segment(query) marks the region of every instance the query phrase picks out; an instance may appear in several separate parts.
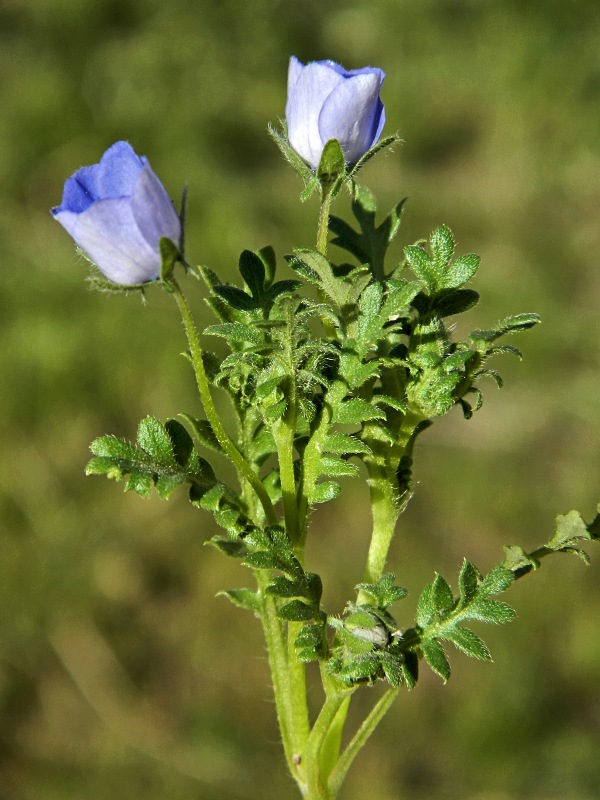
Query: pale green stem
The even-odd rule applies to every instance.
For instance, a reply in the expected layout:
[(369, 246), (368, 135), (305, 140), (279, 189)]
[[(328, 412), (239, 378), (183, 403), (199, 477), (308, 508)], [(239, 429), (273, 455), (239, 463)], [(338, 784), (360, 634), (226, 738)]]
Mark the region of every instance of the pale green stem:
[(321, 770), (321, 751), (331, 729), (342, 706), (348, 702), (346, 692), (333, 693), (327, 697), (315, 722), (308, 738), (304, 759), (307, 785), (304, 796), (310, 800), (334, 800), (335, 795), (331, 795), (328, 789), (326, 779)]
[(277, 716), (284, 750), (288, 767), (293, 775), (298, 778), (294, 757), (295, 753), (293, 727), (293, 717), (288, 666), (288, 654), (285, 639), (284, 624), (277, 616), (277, 611), (274, 599), (264, 593), (269, 579), (262, 571), (256, 571), (256, 577), (259, 588), (263, 598), (263, 608), (261, 616), (267, 649), (272, 680)]
[(369, 482), (372, 512), (372, 535), (368, 553), (365, 574), (365, 583), (377, 583), (384, 571), (390, 546), (393, 538), (399, 513), (397, 490), (391, 481), (385, 470), (375, 465), (369, 465)]
[(267, 520), (269, 524), (276, 524), (278, 519), (268, 494), (260, 479), (230, 438), (223, 426), (214, 404), (204, 366), (199, 338), (189, 306), (186, 299), (177, 283), (171, 277), (170, 284), (180, 312), (187, 338), (201, 401), (208, 420), (223, 450), (235, 467), (241, 479), (245, 479), (251, 485), (263, 507)]
[(294, 427), (282, 419), (275, 428), (274, 433), (277, 448), (282, 496), (284, 511), (285, 526), (292, 545), (297, 545), (299, 536), (298, 514), (293, 452), (294, 444)]
[(368, 482), (370, 487), (373, 527), (371, 540), (369, 548), (365, 573), (365, 583), (376, 583), (381, 577), (384, 571), (390, 546), (395, 532), (397, 521), (402, 509), (396, 472), (400, 460), (410, 446), (415, 429), (424, 420), (423, 416), (410, 410), (405, 416), (395, 445), (390, 449), (374, 448), (374, 455), (366, 463), (369, 476)]
[(306, 686), (306, 665), (298, 659), (294, 642), (305, 623), (299, 622), (288, 622), (288, 643), (287, 663), (290, 697), (292, 727), (292, 737), (295, 756), (301, 756), (305, 750), (310, 731)]
[(395, 688), (389, 688), (376, 704), (342, 754), (332, 772), (328, 784), (328, 800), (335, 800), (344, 779), (353, 761), (388, 710), (397, 696), (399, 689)]

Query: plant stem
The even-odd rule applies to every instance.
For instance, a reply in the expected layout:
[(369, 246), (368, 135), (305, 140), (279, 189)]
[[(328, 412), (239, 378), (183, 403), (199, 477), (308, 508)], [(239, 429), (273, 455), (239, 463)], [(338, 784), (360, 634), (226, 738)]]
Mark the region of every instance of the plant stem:
[(331, 729), (341, 708), (348, 703), (348, 692), (335, 692), (328, 695), (314, 724), (309, 736), (304, 757), (307, 785), (303, 796), (309, 800), (334, 800), (335, 796), (330, 793), (327, 783), (327, 775), (323, 775), (321, 758), (322, 750)]
[(277, 611), (274, 599), (265, 593), (265, 589), (268, 583), (268, 577), (261, 571), (256, 571), (257, 583), (263, 599), (263, 607), (261, 618), (266, 642), (273, 687), (277, 716), (285, 755), (288, 766), (293, 775), (297, 778), (296, 766), (294, 762), (295, 749), (294, 744), (290, 685), (288, 667), (288, 655), (282, 621), (277, 616)]
[(333, 192), (334, 182), (327, 183), (325, 182), (321, 184), (322, 195), (318, 222), (318, 226), (316, 248), (322, 255), (327, 256), (328, 233), (330, 209), (333, 196)]
[(328, 787), (330, 800), (334, 800), (351, 765), (357, 755), (393, 703), (399, 691), (397, 688), (389, 688), (373, 708), (340, 757), (329, 778)]
[(408, 491), (400, 492), (397, 473), (402, 457), (411, 454), (415, 433), (424, 420), (423, 415), (409, 410), (405, 415), (399, 430), (396, 442), (391, 448), (385, 443), (378, 440), (372, 442), (373, 455), (365, 459), (369, 476), (368, 481), (371, 499), (373, 526), (365, 573), (365, 582), (372, 583), (380, 579), (384, 571), (390, 546), (393, 538), (398, 518), (404, 507), (403, 502)]
[(268, 494), (260, 479), (230, 438), (224, 428), (214, 404), (204, 366), (201, 347), (197, 330), (187, 301), (175, 279), (171, 277), (170, 284), (180, 312), (187, 338), (201, 401), (208, 420), (223, 450), (235, 467), (241, 479), (245, 479), (251, 485), (262, 505), (269, 524), (276, 524), (278, 519)]

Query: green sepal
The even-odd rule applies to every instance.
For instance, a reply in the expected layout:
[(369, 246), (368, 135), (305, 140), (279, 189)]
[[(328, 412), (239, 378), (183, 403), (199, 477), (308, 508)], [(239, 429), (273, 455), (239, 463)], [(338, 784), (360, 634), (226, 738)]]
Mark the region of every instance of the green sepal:
[(305, 189), (302, 195), (302, 199), (306, 200), (319, 185), (315, 175), (311, 169), (295, 151), (290, 145), (284, 128), (281, 132), (277, 130), (272, 126), (268, 125), (268, 132), (284, 157), (302, 179)]
[(161, 266), (160, 279), (164, 287), (169, 293), (173, 290), (171, 284), (174, 268), (177, 263), (183, 261), (183, 259), (179, 246), (166, 237), (161, 237), (159, 241), (159, 248), (161, 256)]
[(346, 174), (346, 165), (344, 155), (340, 144), (337, 139), (330, 139), (326, 143), (323, 149), (316, 175), (323, 188), (324, 193), (330, 191), (335, 194), (339, 188), (342, 180)]
[(353, 178), (364, 165), (379, 152), (394, 145), (403, 141), (398, 133), (393, 133), (381, 139), (364, 154), (348, 172), (348, 177)]

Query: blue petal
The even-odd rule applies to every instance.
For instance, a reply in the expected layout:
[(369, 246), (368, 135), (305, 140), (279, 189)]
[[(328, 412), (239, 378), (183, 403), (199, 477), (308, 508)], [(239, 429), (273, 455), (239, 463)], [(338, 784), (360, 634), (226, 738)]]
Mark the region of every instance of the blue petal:
[(379, 97), (381, 78), (377, 71), (361, 72), (345, 80), (332, 91), (324, 103), (318, 121), (319, 132), (324, 142), (333, 138), (338, 139), (347, 162), (353, 165), (376, 142), (385, 120), (383, 105)]
[(173, 203), (159, 179), (155, 175), (149, 164), (146, 164), (138, 177), (131, 196), (131, 208), (133, 216), (140, 231), (145, 240), (154, 250), (158, 251), (160, 238), (165, 236), (178, 245), (181, 238), (181, 223)]
[(109, 148), (103, 155), (99, 164), (83, 167), (67, 180), (65, 184), (61, 205), (53, 210), (54, 215), (62, 211), (81, 213), (97, 200), (121, 197), (130, 195), (140, 173), (147, 161), (146, 157), (139, 158), (127, 142), (120, 141)]
[(318, 166), (325, 141), (322, 139), (319, 129), (319, 116), (322, 106), (333, 91), (344, 82), (344, 78), (327, 63), (313, 62), (299, 70), (294, 58), (290, 63), (289, 75), (294, 82), (289, 84), (286, 114), (289, 141), (294, 150), (315, 170)]
[(73, 238), (75, 242), (98, 267), (109, 280), (122, 285), (147, 282), (159, 277), (161, 265), (160, 254), (147, 241), (138, 227), (132, 211), (131, 202), (128, 198), (120, 198), (97, 201), (81, 214), (65, 210), (56, 210), (54, 216)]
[(94, 184), (92, 190), (97, 199), (110, 199), (129, 196), (132, 194), (139, 175), (147, 162), (146, 158), (137, 156), (130, 144), (121, 140), (115, 144), (104, 153), (99, 164), (91, 168), (94, 172), (93, 177)]

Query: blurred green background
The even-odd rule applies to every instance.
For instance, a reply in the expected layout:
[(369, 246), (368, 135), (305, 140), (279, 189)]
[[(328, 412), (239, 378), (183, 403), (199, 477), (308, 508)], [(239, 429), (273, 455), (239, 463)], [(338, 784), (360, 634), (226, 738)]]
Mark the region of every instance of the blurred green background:
[[(264, 133), (284, 112), (288, 57), (336, 59), (348, 67), (378, 65), (388, 73), (383, 92), (389, 132), (398, 129), (406, 144), (369, 165), (362, 177), (379, 195), (382, 210), (409, 194), (397, 250), (445, 222), (454, 230), (461, 252), (478, 251), (484, 260), (475, 285), (484, 298), (459, 329), (490, 325), (509, 313), (536, 310), (544, 325), (520, 338), (526, 361), (497, 363), (508, 384), (500, 393), (490, 384), (482, 410), (467, 424), (455, 410), (422, 438), (418, 451), (416, 495), (402, 519), (390, 565), (410, 591), (400, 624), (409, 625), (417, 594), (435, 569), (454, 579), (464, 555), (486, 570), (498, 560), (505, 541), (533, 548), (551, 535), (555, 515), (575, 507), (591, 519), (600, 496), (600, 264), (600, 22), (597, 0), (455, 0), (285, 1), (183, 0), (4, 0), (0, 5), (0, 205), (1, 311), (0, 800), (130, 800), (241, 800), (294, 798), (280, 751), (263, 642), (257, 621), (214, 595), (219, 589), (244, 585), (250, 575), (202, 544), (213, 532), (212, 521), (176, 494), (167, 504), (122, 493), (115, 484), (83, 476), (89, 440), (107, 432), (131, 437), (140, 417), (198, 411), (175, 308), (155, 290), (147, 301), (87, 291), (85, 266), (47, 210), (60, 201), (64, 179), (123, 137), (148, 158), (174, 198), (189, 183), (188, 258), (216, 267), (232, 281), (239, 251), (272, 243), (280, 255), (315, 239), (316, 204), (298, 204), (300, 184)], [(520, 617), (509, 627), (485, 631), (496, 661), (492, 667), (454, 656), (454, 675), (447, 687), (426, 673), (416, 691), (402, 696), (356, 764), (341, 797), (426, 800), (591, 800), (600, 796), (600, 554), (590, 547), (595, 564), (587, 570), (577, 559), (556, 557), (510, 592)], [(309, 564), (324, 574), (328, 609), (336, 612), (361, 576), (369, 520), (365, 491), (357, 485), (317, 513)], [(192, 286), (193, 301), (208, 325), (200, 290)], [(346, 216), (349, 202), (343, 196), (335, 212)]]

